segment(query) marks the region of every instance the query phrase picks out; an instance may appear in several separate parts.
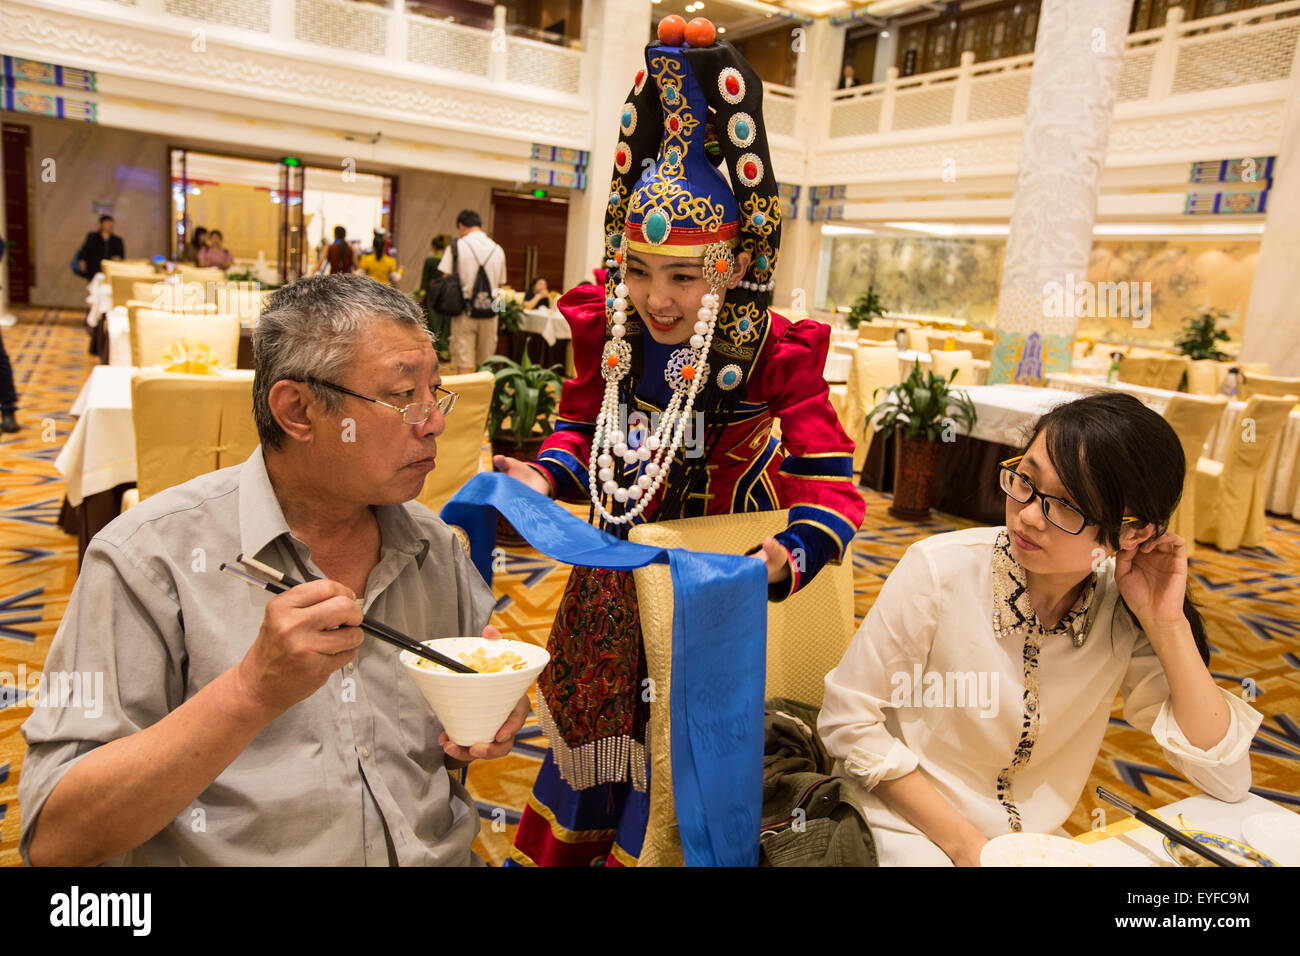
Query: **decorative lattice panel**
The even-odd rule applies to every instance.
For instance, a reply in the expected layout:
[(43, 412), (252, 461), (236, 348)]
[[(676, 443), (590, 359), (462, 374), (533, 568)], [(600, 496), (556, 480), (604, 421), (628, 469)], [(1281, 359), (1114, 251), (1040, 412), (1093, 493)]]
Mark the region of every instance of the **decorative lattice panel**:
[(1234, 35), (1235, 30), (1207, 39), (1198, 38), (1182, 42), (1178, 50), (1172, 90), (1174, 95), (1285, 79), (1289, 77), (1300, 28), (1300, 23), (1290, 20), (1268, 29), (1252, 30), (1245, 35)]
[(1031, 82), (1031, 70), (1024, 69), (999, 73), (984, 77), (973, 77), (970, 98), (968, 121), (991, 120), (1025, 116)]
[(905, 130), (951, 124), (955, 93), (955, 83), (949, 83), (940, 87), (924, 88), (899, 92), (896, 97), (893, 130)]
[(387, 13), (364, 5), (344, 0), (295, 0), (295, 16), (294, 23), (295, 37), (300, 40), (338, 49), (379, 56), (385, 56), (388, 24)]
[(780, 135), (793, 137), (796, 133), (796, 117), (797, 111), (795, 101), (790, 98), (765, 95), (763, 108), (765, 125), (769, 135)]
[(1141, 51), (1129, 51), (1124, 56), (1119, 77), (1118, 86), (1117, 102), (1128, 102), (1146, 99), (1149, 95), (1151, 74), (1156, 55), (1154, 50), (1149, 49)]
[(262, 32), (270, 32), (271, 0), (164, 0), (164, 11), (169, 14)]
[(407, 57), (410, 62), (477, 76), (487, 76), (492, 34), (487, 32), (463, 27), (459, 28), (439, 21), (411, 17), (408, 21)]
[(509, 81), (532, 87), (538, 87), (566, 93), (576, 94), (579, 90), (582, 53), (561, 47), (510, 38), (507, 51), (506, 77)]
[(830, 138), (851, 137), (879, 132), (882, 101), (878, 96), (833, 103), (831, 107)]

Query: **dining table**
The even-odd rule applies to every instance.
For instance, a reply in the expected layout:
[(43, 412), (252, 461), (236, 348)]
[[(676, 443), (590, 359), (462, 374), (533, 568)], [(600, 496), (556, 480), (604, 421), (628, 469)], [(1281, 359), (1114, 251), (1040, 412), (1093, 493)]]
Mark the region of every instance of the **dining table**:
[[(1294, 859), (1289, 853), (1300, 852), (1300, 846), (1284, 839), (1258, 840), (1259, 845), (1249, 843), (1244, 829), (1255, 830), (1246, 822), (1265, 814), (1296, 813), (1293, 809), (1282, 806), (1254, 793), (1249, 793), (1240, 801), (1231, 803), (1200, 793), (1150, 811), (1163, 822), (1181, 830), (1201, 831), (1248, 846), (1279, 865), (1289, 865), (1282, 861)], [(1179, 866), (1164, 835), (1132, 816), (1124, 815), (1103, 826), (1075, 836), (1074, 840), (1086, 847), (1086, 855), (1093, 866), (1160, 867)], [(1239, 857), (1229, 856), (1235, 863)], [(1205, 865), (1214, 865), (1205, 859)]]
[[(975, 422), (970, 430), (954, 418), (950, 441), (945, 440), (938, 456), (932, 489), (932, 507), (941, 512), (990, 525), (1004, 524), (1006, 498), (997, 483), (997, 465), (1019, 453), (1027, 441), (1029, 431), (1040, 416), (1061, 404), (1082, 397), (1063, 390), (1011, 384), (960, 386), (954, 389), (970, 398), (975, 410)], [(896, 443), (876, 432), (868, 449), (860, 479), (862, 486), (886, 493), (892, 492)]]
[[(99, 365), (93, 367), (69, 413), (77, 419), (54, 463), (56, 470), (65, 478), (65, 498), (59, 521), (61, 529), (79, 538), (79, 561), (92, 537), (120, 513), (122, 494), (137, 483), (135, 432), (131, 401), (131, 378), (140, 369), (131, 366)], [(252, 370), (228, 369), (221, 372), (223, 376), (252, 378)]]

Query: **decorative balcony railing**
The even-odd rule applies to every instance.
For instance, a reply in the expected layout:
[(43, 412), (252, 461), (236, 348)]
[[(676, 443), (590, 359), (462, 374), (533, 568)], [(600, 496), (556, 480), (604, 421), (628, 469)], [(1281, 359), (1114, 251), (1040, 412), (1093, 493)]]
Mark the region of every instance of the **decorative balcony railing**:
[[(1289, 79), (1300, 33), (1300, 0), (1286, 2), (1184, 23), (1182, 7), (1172, 7), (1165, 27), (1127, 36), (1118, 92), (1118, 103), (1159, 102), (1171, 97)], [(1034, 54), (975, 64), (973, 53), (966, 52), (959, 67), (901, 79), (892, 67), (885, 81), (831, 94), (828, 137), (839, 139), (1021, 117), (1026, 111)]]

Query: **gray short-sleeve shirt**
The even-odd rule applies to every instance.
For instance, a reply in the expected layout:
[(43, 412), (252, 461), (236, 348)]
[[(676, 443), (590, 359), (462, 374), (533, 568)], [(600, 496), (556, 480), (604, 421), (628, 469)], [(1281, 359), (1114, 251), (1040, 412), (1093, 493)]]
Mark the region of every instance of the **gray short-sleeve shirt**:
[[(292, 537), (272, 488), (260, 446), (244, 464), (213, 472), (149, 498), (111, 523), (94, 538), (45, 664), (45, 676), (78, 673), (87, 692), (56, 705), (48, 693), (21, 728), (30, 748), (19, 773), (20, 852), (26, 862), (35, 820), (49, 794), (75, 762), (98, 746), (149, 727), (240, 661), (255, 639), (270, 595), (218, 570), (243, 552), (302, 579), (299, 563), (315, 576), (322, 576), (305, 545)], [(477, 812), (465, 789), (444, 770), (438, 720), (399, 660), (399, 650), (368, 636), (353, 664), (336, 671), (318, 691), (271, 722), (195, 801), (160, 833), (110, 865), (459, 865), (475, 861), (469, 847), (480, 827)], [(367, 582), (364, 612), (417, 639), (481, 633), (494, 607), (493, 595), (447, 526), (418, 502), (375, 507), (381, 534), (381, 555)]]

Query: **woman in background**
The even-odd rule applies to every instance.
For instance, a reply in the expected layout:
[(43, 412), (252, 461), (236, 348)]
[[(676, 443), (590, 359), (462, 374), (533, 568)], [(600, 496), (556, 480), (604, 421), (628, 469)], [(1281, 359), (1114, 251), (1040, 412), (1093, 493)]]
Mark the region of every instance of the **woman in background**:
[(525, 309), (552, 309), (559, 298), (548, 289), (546, 277), (542, 276), (535, 276), (530, 287), (529, 296), (525, 299), (523, 304)]
[(208, 230), (203, 227), (196, 227), (190, 240), (185, 243), (180, 256), (179, 262), (198, 265), (199, 252), (206, 247)]
[(360, 269), (371, 278), (384, 284), (395, 285), (401, 274), (397, 267), (396, 259), (387, 253), (387, 236), (381, 228), (374, 232), (372, 251), (363, 255), (360, 260)]
[[(1025, 453), (1002, 464), (997, 478), (1006, 497), (1006, 527), (975, 528), (929, 537), (911, 546), (889, 577), (838, 667), (829, 674), (818, 729), (839, 775), (853, 782), (874, 836), (881, 865), (976, 865), (989, 838), (1011, 832), (1053, 833), (1070, 817), (1097, 759), (1117, 692), (1124, 696), (1124, 720), (1157, 740), (1171, 766), (1206, 793), (1226, 801), (1240, 800), (1250, 788), (1249, 746), (1262, 718), (1257, 711), (1213, 682), (1203, 621), (1187, 596), (1187, 548), (1182, 538), (1162, 532), (1181, 496), (1185, 462), (1179, 440), (1168, 423), (1129, 394), (1106, 393), (1064, 403), (1038, 420)], [(943, 694), (959, 680), (964, 685), (954, 701)]]
[(225, 270), (229, 269), (233, 261), (232, 253), (223, 246), (223, 236), (219, 230), (212, 230), (208, 233), (206, 246), (199, 250), (197, 259), (199, 267), (213, 267)]
[(440, 361), (450, 362), (449, 344), (451, 316), (443, 315), (432, 308), (430, 294), (430, 286), (439, 276), (439, 266), (450, 242), (450, 237), (444, 233), (433, 237), (431, 241), (431, 254), (424, 260), (419, 290), (426, 316), (426, 324), (436, 337), (436, 346)]

